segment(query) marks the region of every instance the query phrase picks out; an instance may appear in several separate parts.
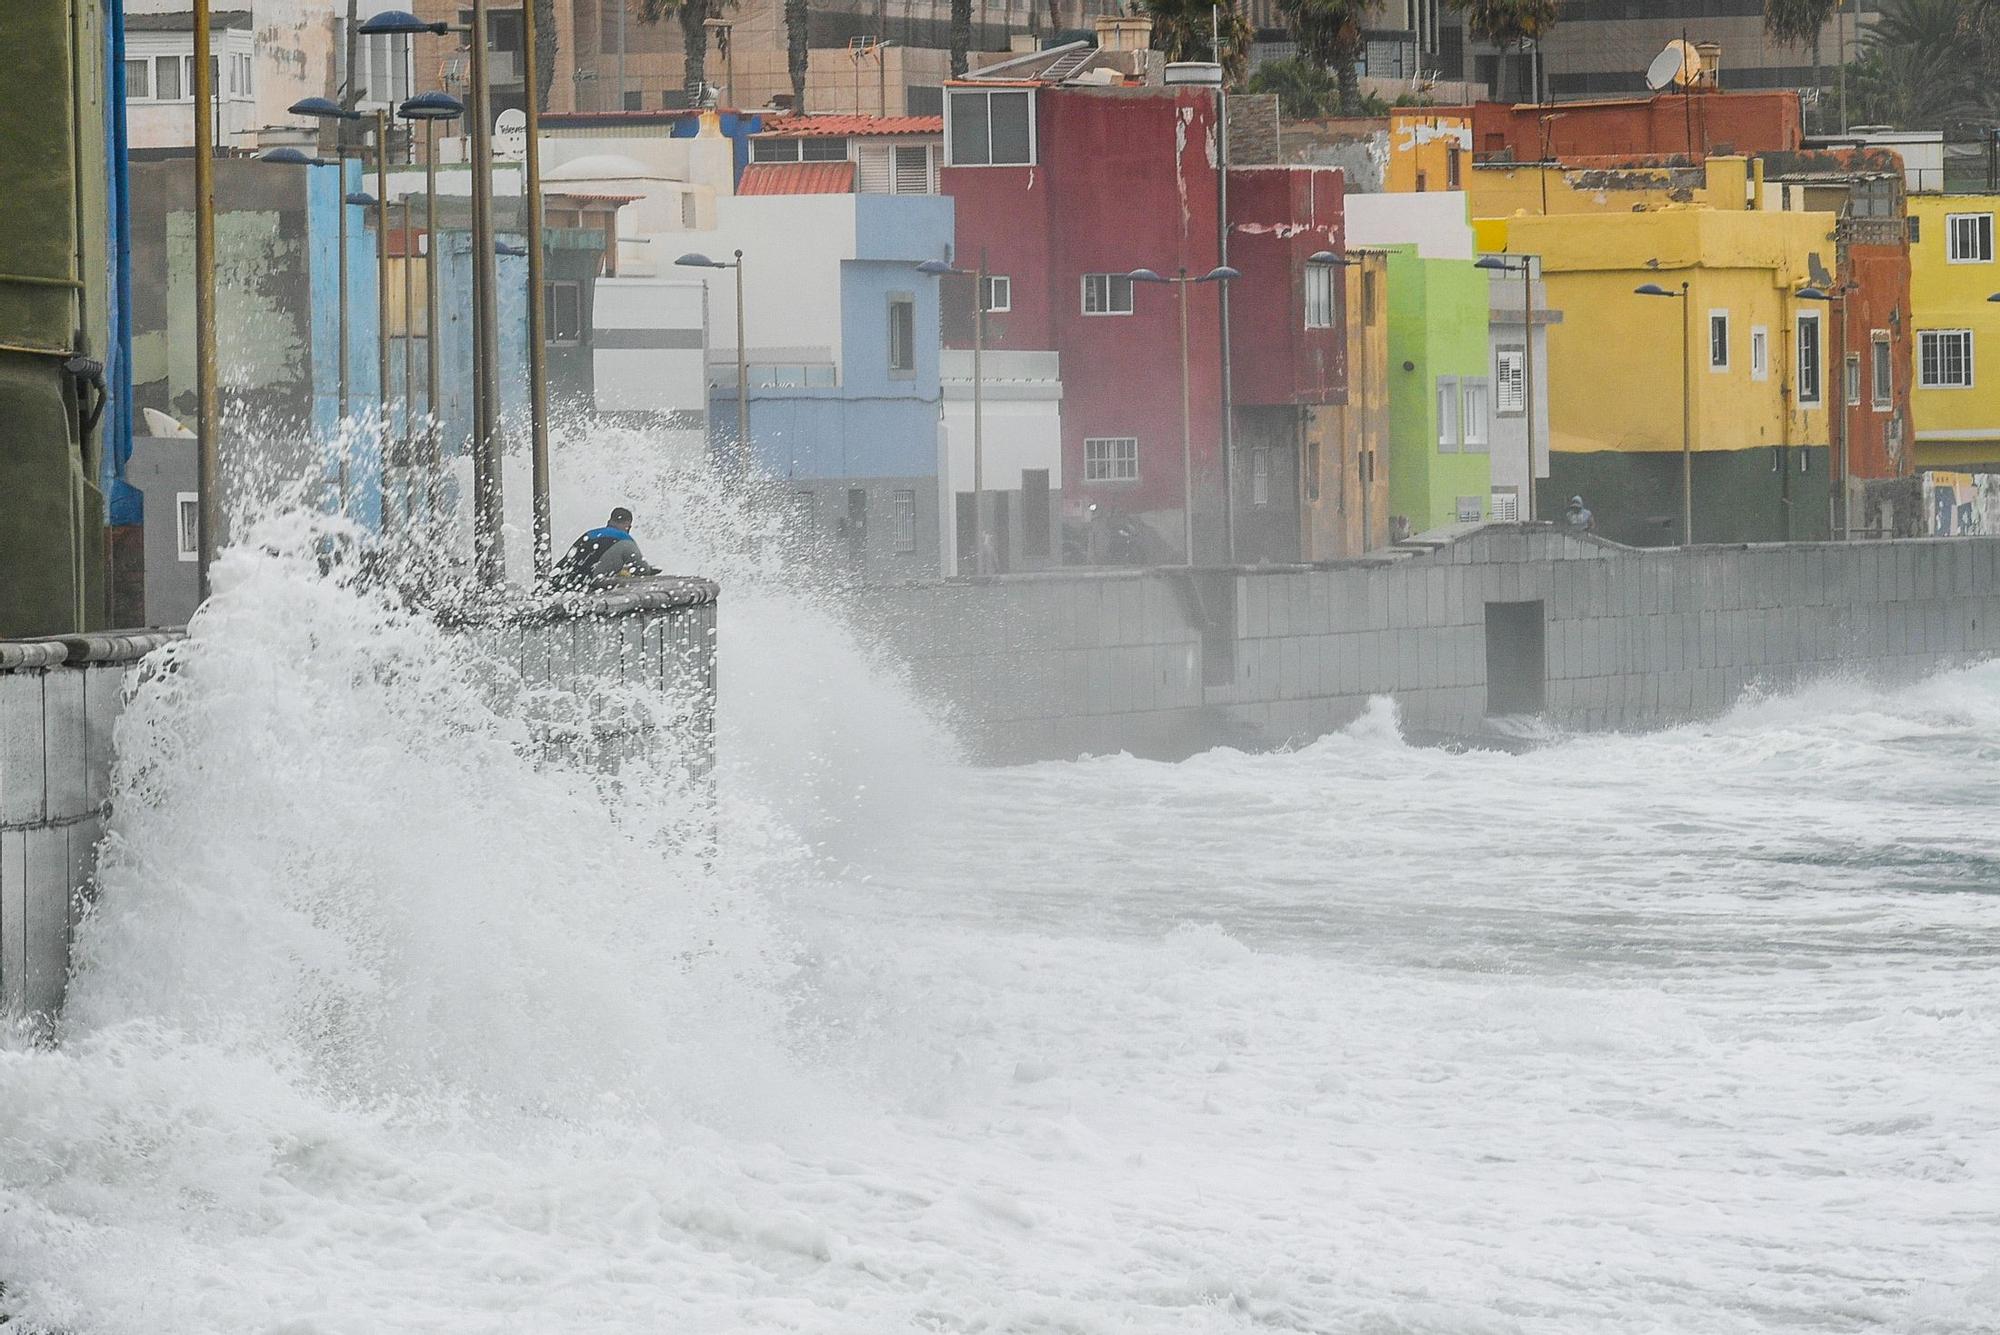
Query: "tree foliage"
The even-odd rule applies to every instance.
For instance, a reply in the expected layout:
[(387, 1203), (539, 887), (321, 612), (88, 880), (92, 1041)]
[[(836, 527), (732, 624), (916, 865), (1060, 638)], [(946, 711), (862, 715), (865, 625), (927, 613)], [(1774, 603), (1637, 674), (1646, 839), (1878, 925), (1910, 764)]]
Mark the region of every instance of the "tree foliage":
[(972, 24), (972, 0), (951, 0), (949, 40), (950, 46), (950, 70), (952, 78), (963, 78), (968, 69)]
[(1994, 119), (2000, 110), (2000, 10), (1980, 0), (1887, 0), (1876, 24), (1862, 35), (1860, 56), (1848, 66), (1851, 122), (1885, 124), (1904, 129), (1949, 129), (1964, 122)]
[(1764, 0), (1764, 25), (1767, 32), (1778, 40), (1802, 47), (1817, 48), (1821, 32), (1836, 10), (1839, 0)]
[(1334, 77), (1320, 64), (1304, 59), (1265, 62), (1252, 74), (1246, 85), (1246, 92), (1277, 95), (1282, 116), (1291, 120), (1315, 119), (1331, 115), (1340, 105), (1340, 91)]
[(1344, 112), (1352, 115), (1359, 105), (1358, 66), (1364, 47), (1363, 22), (1366, 10), (1365, 0), (1277, 0), (1277, 8), (1297, 43), (1301, 59), (1333, 72), (1338, 82), (1338, 106)]
[(558, 43), (555, 0), (533, 0), (536, 31), (536, 43), (533, 55), (537, 82), (537, 110), (547, 112), (555, 74)]
[(810, 16), (808, 0), (785, 0), (784, 9), (787, 43), (788, 70), (793, 96), (793, 109), (801, 115), (806, 112), (806, 92), (809, 57), (809, 34)]
[(708, 44), (708, 31), (704, 22), (734, 7), (734, 0), (638, 0), (637, 17), (644, 22), (659, 22), (672, 15), (680, 24), (683, 40), (683, 87), (693, 89), (703, 82)]
[(1560, 16), (1560, 0), (1447, 0), (1452, 8), (1465, 16), (1467, 29), (1473, 37), (1497, 47), (1504, 53), (1532, 41), (1538, 42), (1554, 27)]
[(1222, 52), (1219, 58), (1227, 82), (1238, 86), (1245, 75), (1253, 33), (1238, 0), (1145, 0), (1144, 10), (1153, 18), (1152, 48), (1161, 51), (1169, 62), (1218, 60), (1211, 39), (1212, 26), (1219, 14)]

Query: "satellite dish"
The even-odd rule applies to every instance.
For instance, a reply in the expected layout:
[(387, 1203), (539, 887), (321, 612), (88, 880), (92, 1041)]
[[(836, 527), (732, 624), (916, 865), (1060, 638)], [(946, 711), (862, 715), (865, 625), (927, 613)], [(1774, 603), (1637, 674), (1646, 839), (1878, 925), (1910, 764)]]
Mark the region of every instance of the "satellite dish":
[(1650, 64), (1645, 78), (1649, 88), (1657, 92), (1670, 84), (1684, 87), (1695, 82), (1701, 74), (1703, 66), (1701, 56), (1691, 44), (1679, 38), (1669, 42)]
[(526, 119), (524, 111), (517, 109), (508, 109), (500, 113), (495, 122), (495, 132), (504, 135), (526, 133)]

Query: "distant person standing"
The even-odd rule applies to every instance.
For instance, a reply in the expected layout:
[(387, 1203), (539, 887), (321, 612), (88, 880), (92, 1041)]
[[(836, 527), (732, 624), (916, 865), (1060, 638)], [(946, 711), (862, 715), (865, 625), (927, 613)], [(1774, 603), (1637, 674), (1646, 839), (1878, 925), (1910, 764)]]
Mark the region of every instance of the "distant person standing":
[(607, 525), (588, 531), (575, 540), (551, 575), (551, 583), (559, 587), (582, 588), (603, 580), (659, 574), (659, 570), (646, 562), (631, 532), (633, 514), (628, 508), (618, 507), (611, 512)]
[(1594, 529), (1594, 515), (1584, 504), (1582, 497), (1579, 495), (1571, 497), (1564, 516), (1565, 525), (1576, 531), (1590, 531)]

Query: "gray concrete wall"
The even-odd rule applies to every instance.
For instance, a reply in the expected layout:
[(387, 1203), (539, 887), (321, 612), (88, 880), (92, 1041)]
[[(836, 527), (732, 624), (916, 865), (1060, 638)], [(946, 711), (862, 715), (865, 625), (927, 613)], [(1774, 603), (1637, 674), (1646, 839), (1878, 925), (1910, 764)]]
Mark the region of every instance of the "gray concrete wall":
[(1537, 525), (1468, 528), (1432, 553), (1322, 566), (1225, 570), (1065, 573), (880, 591), (865, 612), (909, 660), (918, 687), (945, 701), (968, 741), (988, 760), (1015, 761), (1116, 750), (1167, 757), (1220, 743), (1265, 747), (1321, 735), (1351, 722), (1375, 695), (1397, 699), (1406, 730), (1419, 737), (1475, 738), (1505, 734), (1488, 716), (1487, 604), (1540, 602), (1545, 651), (1543, 718), (1571, 729), (1659, 726), (1724, 711), (1753, 681), (1779, 687), (1842, 670), (1897, 680), (2000, 652), (2000, 539), (1968, 539), (1637, 550)]
[(67, 974), (71, 939), (88, 894), (94, 867), (94, 851), (108, 815), (113, 730), (130, 673), (143, 655), (174, 636), (164, 631), (121, 635), (92, 635), (45, 641), (0, 642), (0, 1018), (51, 1015), (60, 1004)]

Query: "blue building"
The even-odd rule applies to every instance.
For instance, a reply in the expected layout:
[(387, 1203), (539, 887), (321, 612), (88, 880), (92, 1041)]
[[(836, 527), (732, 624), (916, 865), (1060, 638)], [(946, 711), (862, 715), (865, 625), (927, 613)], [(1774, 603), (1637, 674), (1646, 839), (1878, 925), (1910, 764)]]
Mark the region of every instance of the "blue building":
[[(938, 279), (917, 272), (919, 262), (948, 257), (954, 225), (953, 202), (946, 197), (826, 193), (741, 196), (717, 200), (718, 226), (714, 232), (671, 233), (658, 238), (668, 254), (695, 252), (723, 262), (742, 250), (751, 438), (757, 465), (783, 489), (794, 530), (834, 563), (875, 578), (936, 574), (940, 564), (940, 412)], [(677, 273), (708, 278), (711, 436), (719, 450), (733, 449), (737, 440), (735, 275), (721, 269), (680, 268)]]

